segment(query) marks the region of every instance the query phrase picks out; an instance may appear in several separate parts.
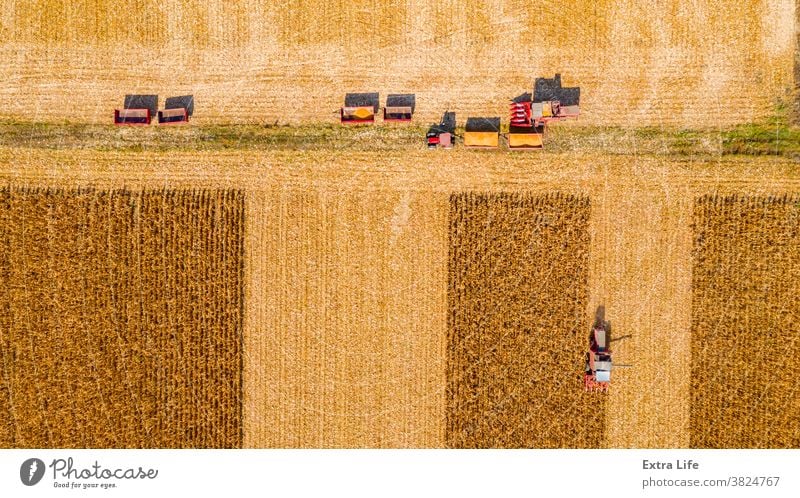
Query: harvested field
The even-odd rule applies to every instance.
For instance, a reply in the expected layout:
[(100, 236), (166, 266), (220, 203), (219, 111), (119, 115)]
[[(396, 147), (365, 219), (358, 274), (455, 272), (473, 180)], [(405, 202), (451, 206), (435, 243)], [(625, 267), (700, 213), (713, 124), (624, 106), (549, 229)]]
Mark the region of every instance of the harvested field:
[(198, 122), (300, 123), (334, 121), (345, 91), (416, 92), (418, 120), (428, 122), (449, 108), (462, 115), (505, 115), (507, 100), (532, 87), (533, 77), (564, 73), (565, 84), (582, 86), (583, 122), (596, 124), (701, 126), (715, 128), (721, 124), (736, 124), (768, 115), (777, 100), (787, 99), (794, 86), (795, 0), (662, 0), (575, 0), (533, 3), (516, 0), (353, 0), (323, 3), (307, 0), (266, 3), (255, 0), (42, 0), (6, 3), (0, 11), (0, 116), (107, 123), (125, 93), (196, 94)]
[(583, 357), (588, 343), (588, 325), (584, 315), (588, 304), (589, 224), (590, 205), (587, 197), (565, 195), (495, 194), (453, 194), (450, 203), (450, 243), (448, 277), (447, 412), (447, 446), (452, 447), (487, 448), (598, 447), (603, 443), (605, 420), (605, 397), (582, 391)]
[(669, 172), (647, 169), (642, 176), (632, 175), (609, 183), (592, 196), (592, 242), (590, 280), (590, 312), (602, 304), (614, 330), (612, 347), (615, 365), (607, 403), (606, 445), (618, 448), (681, 448), (689, 446), (689, 399), (691, 299), (691, 268), (687, 263), (691, 257), (691, 225), (693, 190), (685, 180), (670, 181)]
[(249, 279), (245, 354), (245, 447), (442, 447), (444, 428), (444, 394), (446, 267), (446, 196), (425, 192), (399, 191), (277, 190), (252, 192), (248, 205), (248, 243)]
[(89, 190), (3, 188), (0, 192), (0, 360), (0, 447), (109, 447), (113, 448), (238, 447), (242, 442), (241, 403), (244, 196), (239, 191)]
[(691, 446), (704, 448), (800, 448), (800, 391), (797, 387), (797, 372), (800, 367), (800, 202), (800, 196), (733, 196), (703, 196), (696, 201), (694, 211), (694, 252), (692, 290)]

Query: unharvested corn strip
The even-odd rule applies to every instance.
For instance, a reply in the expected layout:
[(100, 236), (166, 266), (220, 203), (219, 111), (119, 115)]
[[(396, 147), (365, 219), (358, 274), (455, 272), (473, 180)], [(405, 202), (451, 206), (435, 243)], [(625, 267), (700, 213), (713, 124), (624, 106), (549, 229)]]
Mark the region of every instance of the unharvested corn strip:
[(694, 250), (692, 287), (691, 446), (705, 448), (800, 448), (800, 391), (797, 387), (797, 373), (800, 368), (800, 223), (800, 195), (766, 197), (727, 196), (706, 196), (697, 200), (694, 211)]
[(0, 356), (0, 447), (236, 447), (241, 445), (241, 371), (243, 251), (243, 194), (237, 191), (108, 191), (43, 189), (1, 189), (0, 198)]
[(582, 385), (583, 362), (589, 331), (585, 315), (588, 302), (589, 200), (585, 197), (564, 195), (498, 194), (465, 193), (450, 196), (450, 239), (448, 285), (447, 414), (446, 440), (449, 447), (598, 447), (604, 439), (605, 398), (585, 392)]

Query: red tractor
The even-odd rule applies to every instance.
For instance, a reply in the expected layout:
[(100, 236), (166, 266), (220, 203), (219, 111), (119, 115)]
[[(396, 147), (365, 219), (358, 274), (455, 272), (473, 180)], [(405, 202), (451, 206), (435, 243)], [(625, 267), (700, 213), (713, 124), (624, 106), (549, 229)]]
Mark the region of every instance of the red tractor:
[(610, 347), (610, 324), (604, 320), (602, 311), (598, 309), (598, 314), (590, 334), (589, 345), (589, 350), (586, 355), (584, 379), (584, 386), (587, 391), (595, 391), (606, 392), (609, 388), (612, 363), (612, 359)]

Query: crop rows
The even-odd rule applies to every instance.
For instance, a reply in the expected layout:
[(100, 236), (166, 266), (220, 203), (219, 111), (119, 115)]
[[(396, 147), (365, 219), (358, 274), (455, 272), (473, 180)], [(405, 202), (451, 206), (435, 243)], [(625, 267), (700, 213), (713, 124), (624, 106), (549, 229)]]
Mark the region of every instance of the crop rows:
[(241, 364), (243, 253), (243, 194), (235, 191), (114, 191), (6, 188), (0, 194), (0, 447), (233, 447), (241, 445)]
[(598, 447), (603, 442), (605, 421), (605, 397), (583, 392), (581, 381), (584, 354), (588, 343), (588, 323), (585, 315), (588, 303), (589, 198), (563, 195), (497, 194), (454, 194), (450, 201), (450, 238), (448, 292), (447, 415), (446, 438), (449, 447)]
[(696, 201), (694, 212), (694, 253), (692, 289), (691, 447), (723, 448), (800, 448), (800, 391), (797, 387), (797, 373), (800, 368), (800, 218), (800, 197), (705, 196)]

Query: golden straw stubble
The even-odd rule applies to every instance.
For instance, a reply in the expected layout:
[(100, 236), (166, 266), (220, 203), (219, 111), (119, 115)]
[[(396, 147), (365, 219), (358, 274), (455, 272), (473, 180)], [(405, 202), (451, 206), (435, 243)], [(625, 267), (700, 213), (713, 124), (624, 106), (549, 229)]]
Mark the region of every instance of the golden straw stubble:
[(46, 189), (0, 189), (0, 368), (0, 447), (235, 447), (241, 445), (241, 360), (243, 253), (243, 194), (236, 191), (109, 191)]
[(295, 190), (285, 188), (251, 193), (248, 199), (248, 303), (245, 333), (245, 447), (441, 447), (444, 443), (445, 273), (447, 265), (447, 196), (427, 192), (397, 191)]
[(30, 0), (5, 3), (0, 10), (0, 81), (7, 81), (0, 96), (0, 115), (28, 120), (108, 122), (126, 93), (149, 90), (164, 95), (195, 94), (198, 123), (333, 122), (345, 91), (416, 92), (415, 118), (426, 124), (449, 108), (465, 115), (505, 116), (508, 99), (532, 89), (532, 78), (563, 73), (565, 86), (581, 86), (584, 113), (580, 122), (596, 125), (717, 127), (770, 116), (777, 100), (786, 98), (794, 84), (793, 71), (796, 46), (794, 2), (787, 0), (720, 0), (670, 1), (565, 0), (544, 3), (515, 0), (353, 0), (335, 2), (235, 0), (210, 3), (203, 0)]

